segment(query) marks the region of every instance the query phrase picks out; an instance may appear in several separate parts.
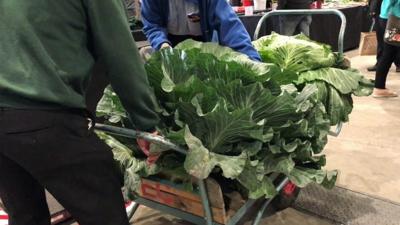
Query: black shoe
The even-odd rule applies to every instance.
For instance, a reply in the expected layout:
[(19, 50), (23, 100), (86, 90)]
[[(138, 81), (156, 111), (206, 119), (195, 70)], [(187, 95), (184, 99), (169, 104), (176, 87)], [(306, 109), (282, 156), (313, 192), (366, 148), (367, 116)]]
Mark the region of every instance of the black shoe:
[(377, 70), (377, 66), (375, 65), (373, 66), (367, 68), (367, 69), (369, 72), (373, 72)]

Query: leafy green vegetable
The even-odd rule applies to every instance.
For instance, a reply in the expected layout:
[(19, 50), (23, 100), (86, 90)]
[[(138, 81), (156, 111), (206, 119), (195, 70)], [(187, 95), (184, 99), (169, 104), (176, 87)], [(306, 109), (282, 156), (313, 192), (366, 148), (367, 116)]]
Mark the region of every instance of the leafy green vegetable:
[[(335, 183), (338, 172), (322, 170), (326, 163), (326, 158), (321, 153), (328, 141), (327, 136), (331, 125), (347, 120), (352, 108), (351, 94), (362, 96), (369, 95), (373, 84), (356, 71), (346, 68), (342, 55), (333, 53), (329, 47), (311, 41), (303, 36), (287, 37), (274, 34), (254, 42), (266, 63), (254, 62), (246, 56), (216, 44), (185, 41), (173, 49), (165, 49), (155, 53), (146, 64), (149, 79), (158, 103), (157, 108), (161, 121), (158, 127), (162, 134), (176, 144), (188, 149), (186, 157), (170, 150), (164, 151), (155, 169), (145, 164), (135, 152), (135, 147), (99, 133), (113, 149), (115, 156), (126, 173), (126, 185), (137, 187), (141, 177), (164, 171), (174, 180), (181, 180), (187, 187), (192, 188), (191, 177), (203, 179), (210, 177), (221, 177), (238, 185), (238, 190), (250, 198), (273, 197), (276, 193), (276, 188), (269, 176), (273, 174), (284, 174), (298, 186), (303, 187), (314, 182), (331, 189)], [(107, 89), (98, 110), (99, 114), (111, 118), (108, 123), (125, 126), (124, 122), (126, 114), (112, 90)]]
[(298, 79), (298, 83), (305, 83), (314, 81), (318, 80), (323, 81), (332, 86), (336, 89), (342, 94), (347, 94), (351, 93), (359, 88), (359, 84), (362, 80), (362, 75), (351, 71), (334, 68), (323, 68), (321, 69), (301, 73)]
[(114, 155), (114, 159), (117, 161), (124, 176), (124, 187), (123, 192), (126, 199), (134, 199), (134, 193), (138, 193), (140, 189), (141, 177), (145, 177), (159, 173), (159, 167), (156, 165), (148, 165), (145, 159), (141, 160), (135, 157), (134, 156), (132, 150), (130, 149), (113, 137), (102, 132), (97, 132), (97, 134), (112, 150)]
[(253, 167), (252, 162), (247, 162), (245, 169), (243, 171), (238, 178), (238, 181), (247, 189), (248, 193), (248, 197), (252, 199), (258, 199), (262, 197), (269, 198), (275, 196), (277, 192), (275, 187), (273, 183), (270, 178), (265, 176), (263, 172), (262, 164), (258, 164)]
[(303, 34), (292, 37), (284, 36), (274, 33), (274, 34), (260, 38), (259, 40), (253, 42), (254, 45), (259, 52), (264, 62), (272, 63), (278, 65), (281, 69), (299, 73), (320, 68), (329, 67), (333, 66), (336, 61), (336, 57), (332, 52), (330, 46), (320, 44), (312, 41)]
[(237, 178), (242, 172), (246, 163), (247, 157), (246, 152), (242, 152), (242, 154), (238, 156), (227, 156), (214, 153), (210, 152), (207, 148), (205, 148), (200, 140), (191, 134), (188, 126), (185, 130), (185, 139), (187, 144), (189, 148), (189, 151), (185, 161), (185, 168), (188, 173), (198, 178), (202, 179), (206, 179), (210, 174), (215, 167), (218, 166), (221, 168), (225, 177), (233, 179)]
[(323, 103), (329, 116), (331, 126), (348, 121), (348, 117), (352, 110), (353, 106), (351, 95), (362, 96), (367, 96), (372, 94), (373, 86), (373, 82), (364, 78), (358, 71), (347, 68), (346, 61), (342, 54), (333, 53), (330, 47), (310, 40), (305, 35), (299, 35), (292, 37), (284, 36), (277, 34), (264, 37), (254, 42), (255, 46), (260, 53), (264, 61), (275, 64), (281, 68), (288, 79), (292, 79), (289, 82), (286, 80), (270, 78), (282, 85), (290, 83), (295, 84), (299, 89), (306, 84), (316, 84), (318, 88), (318, 92), (316, 94), (316, 98), (319, 102)]
[(118, 97), (113, 91), (111, 88), (107, 88), (104, 92), (104, 94), (97, 107), (97, 116), (100, 117), (107, 117), (108, 120), (112, 123), (117, 123), (122, 122), (122, 120), (127, 118), (127, 115)]

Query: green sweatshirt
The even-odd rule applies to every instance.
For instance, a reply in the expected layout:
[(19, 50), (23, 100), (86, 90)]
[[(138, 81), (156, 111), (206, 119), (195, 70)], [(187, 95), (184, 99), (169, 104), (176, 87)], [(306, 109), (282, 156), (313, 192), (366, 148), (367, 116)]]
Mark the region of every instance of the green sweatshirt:
[(85, 95), (94, 62), (98, 60), (103, 61), (107, 69), (109, 79), (113, 88), (119, 96), (135, 127), (141, 130), (152, 130), (158, 121), (151, 98), (151, 94), (145, 70), (141, 62), (136, 45), (130, 33), (125, 10), (122, 0), (0, 0), (0, 107), (23, 109), (53, 109), (86, 108)]

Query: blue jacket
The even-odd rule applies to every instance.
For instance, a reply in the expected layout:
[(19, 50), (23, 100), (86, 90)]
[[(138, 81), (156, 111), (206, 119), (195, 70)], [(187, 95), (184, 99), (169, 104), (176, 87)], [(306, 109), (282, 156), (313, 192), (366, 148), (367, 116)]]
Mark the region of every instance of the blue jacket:
[[(219, 43), (224, 46), (227, 46), (237, 51), (248, 55), (251, 59), (261, 61), (261, 59), (258, 53), (252, 45), (250, 37), (242, 23), (226, 0), (185, 0), (188, 1), (198, 3), (200, 11), (202, 32), (205, 37), (205, 41), (212, 41), (214, 30), (218, 35)], [(168, 42), (167, 26), (169, 14), (169, 9), (168, 0), (142, 0), (142, 21), (144, 25), (143, 29), (153, 48), (158, 50), (164, 42)]]

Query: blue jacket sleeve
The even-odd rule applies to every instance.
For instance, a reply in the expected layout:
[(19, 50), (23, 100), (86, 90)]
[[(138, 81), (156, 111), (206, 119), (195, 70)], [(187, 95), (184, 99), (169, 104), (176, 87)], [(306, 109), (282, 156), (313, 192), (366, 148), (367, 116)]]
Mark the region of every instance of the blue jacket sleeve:
[(227, 46), (237, 51), (247, 55), (253, 60), (261, 61), (261, 58), (258, 53), (253, 46), (249, 35), (244, 26), (233, 10), (231, 6), (224, 0), (210, 0), (210, 8), (209, 20), (213, 28), (217, 29), (219, 41), (221, 45)]
[(162, 0), (143, 0), (142, 2), (141, 15), (142, 13), (143, 30), (146, 36), (154, 49), (159, 50), (163, 43), (170, 43), (168, 39), (167, 32), (168, 3), (168, 1)]

